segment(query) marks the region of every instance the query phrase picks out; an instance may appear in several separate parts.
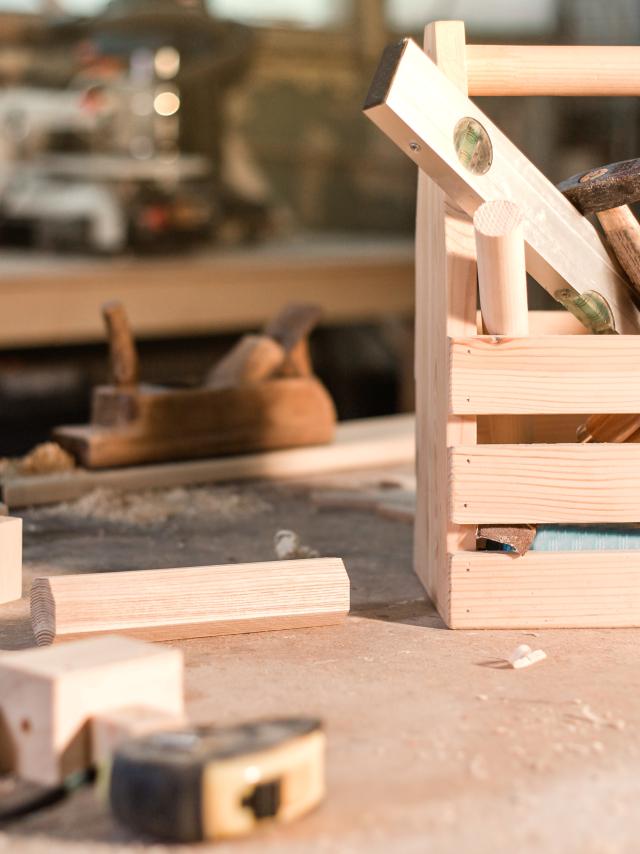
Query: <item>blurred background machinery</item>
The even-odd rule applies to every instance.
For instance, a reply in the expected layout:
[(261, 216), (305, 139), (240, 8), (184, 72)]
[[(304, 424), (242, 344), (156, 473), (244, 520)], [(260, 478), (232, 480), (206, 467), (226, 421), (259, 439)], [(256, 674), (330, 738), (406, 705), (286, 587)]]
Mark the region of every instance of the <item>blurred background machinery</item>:
[[(640, 0), (542, 0), (528, 5), (505, 0), (281, 0), (0, 0), (0, 315), (0, 456), (45, 435), (50, 423), (85, 419), (89, 385), (103, 377), (99, 302), (113, 295), (127, 304), (141, 344), (142, 373), (148, 380), (198, 382), (234, 333), (258, 327), (286, 301), (299, 297), (325, 303), (326, 323), (312, 339), (315, 362), (343, 417), (379, 414), (411, 406), (412, 235), (415, 209), (415, 172), (410, 162), (361, 116), (361, 103), (385, 43), (408, 33), (419, 40), (424, 22), (440, 18), (464, 18), (470, 42), (637, 44), (640, 38)], [(483, 98), (480, 106), (551, 179), (556, 182), (589, 166), (638, 156), (640, 117), (635, 99)], [(553, 307), (538, 288), (531, 289), (531, 308)]]

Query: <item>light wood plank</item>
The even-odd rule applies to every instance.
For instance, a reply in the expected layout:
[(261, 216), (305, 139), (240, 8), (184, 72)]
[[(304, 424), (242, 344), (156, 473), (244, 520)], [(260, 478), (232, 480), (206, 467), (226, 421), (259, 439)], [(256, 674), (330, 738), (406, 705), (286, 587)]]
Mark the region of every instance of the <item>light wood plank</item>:
[(497, 413), (530, 414), (640, 413), (640, 338), (633, 336), (590, 336), (556, 335), (543, 337), (518, 338), (483, 336), (450, 340), (450, 412), (457, 414), (492, 414)]
[(451, 612), (450, 627), (459, 629), (482, 628), (510, 629), (527, 628), (629, 627), (640, 626), (640, 552), (596, 552), (579, 551), (558, 553), (529, 552), (524, 556), (515, 558), (503, 553), (458, 553), (450, 557), (451, 585)]
[(31, 594), (31, 619), (36, 641), (41, 645), (90, 635), (124, 633), (129, 636), (157, 641), (335, 624), (341, 621), (350, 609), (349, 581), (343, 562), (337, 557), (234, 565), (73, 575), (35, 579)]
[[(436, 184), (423, 172), (418, 178), (416, 233), (416, 344), (415, 351), (416, 411), (417, 523), (414, 527), (414, 564), (416, 572), (437, 607), (442, 608), (447, 598), (448, 583), (445, 556), (448, 550), (474, 547), (474, 530), (450, 524), (442, 497), (445, 493), (447, 481), (446, 446), (455, 444), (476, 442), (476, 422), (474, 417), (459, 418), (448, 416), (447, 391), (448, 360), (447, 335), (472, 334), (475, 330), (477, 306), (475, 249), (473, 227), (468, 217), (450, 203)], [(464, 62), (465, 33), (463, 22), (436, 22), (425, 29), (425, 48), (458, 90), (466, 92), (466, 78)]]
[(338, 425), (335, 440), (331, 445), (177, 463), (169, 463), (100, 471), (79, 470), (62, 474), (11, 478), (2, 483), (2, 498), (12, 507), (26, 507), (76, 499), (96, 488), (130, 491), (242, 480), (264, 480), (294, 478), (320, 473), (354, 470), (372, 466), (391, 465), (412, 462), (415, 454), (414, 419), (412, 414), (349, 421)]
[(555, 445), (492, 445), (450, 448), (450, 507), (452, 520), (461, 524), (562, 523), (640, 523), (640, 444), (559, 444)]
[[(579, 334), (584, 335), (589, 334), (585, 326), (567, 311), (559, 310), (534, 310), (529, 312), (529, 335), (534, 336), (567, 334)], [(482, 332), (481, 324), (478, 328), (480, 333)]]
[(90, 639), (56, 648), (0, 653), (0, 765), (6, 770), (12, 770), (27, 780), (46, 785), (55, 785), (70, 774), (88, 767), (91, 763), (89, 722), (95, 713), (130, 705), (143, 705), (176, 716), (183, 716), (183, 659), (180, 651), (120, 637), (103, 637)]
[(126, 306), (136, 338), (202, 335), (258, 328), (273, 317), (274, 309), (294, 300), (322, 303), (324, 323), (367, 322), (395, 315), (411, 315), (414, 306), (413, 281), (414, 270), (412, 246), (405, 240), (339, 240), (321, 237), (311, 240), (268, 242), (254, 249), (232, 251), (221, 249), (168, 258), (120, 258), (104, 260), (19, 253), (1, 253), (2, 277), (0, 284), (0, 347), (24, 347), (104, 341), (104, 331), (100, 314), (102, 303), (117, 299)]
[[(527, 270), (555, 299), (574, 300), (583, 292), (595, 290), (609, 303), (616, 331), (623, 333), (640, 332), (640, 317), (631, 297), (629, 286), (613, 263), (594, 228), (492, 122), (452, 84), (414, 42), (408, 40), (386, 50), (371, 88), (365, 107), (366, 114), (470, 216), (483, 201), (500, 198), (513, 200), (521, 206), (525, 219), (525, 230)], [(459, 122), (468, 116), (480, 123), (488, 135), (492, 145), (492, 161), (487, 173), (477, 174), (469, 170), (458, 157), (454, 143), (455, 129)]]
[(470, 96), (511, 96), (534, 95), (569, 96), (640, 96), (640, 48), (636, 46), (530, 45), (467, 45), (466, 56)]
[(22, 595), (22, 519), (0, 515), (0, 605), (20, 599)]

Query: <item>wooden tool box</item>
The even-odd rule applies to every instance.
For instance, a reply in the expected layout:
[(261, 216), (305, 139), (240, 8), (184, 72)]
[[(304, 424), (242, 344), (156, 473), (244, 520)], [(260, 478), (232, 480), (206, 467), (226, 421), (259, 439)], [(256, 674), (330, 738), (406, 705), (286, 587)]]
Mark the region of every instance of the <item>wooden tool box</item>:
[[(416, 570), (447, 625), (453, 628), (608, 627), (640, 626), (640, 551), (529, 552), (523, 556), (476, 550), (476, 527), (481, 524), (542, 523), (640, 523), (640, 444), (577, 444), (574, 431), (586, 414), (640, 412), (640, 335), (574, 335), (586, 331), (567, 313), (530, 313), (530, 337), (518, 339), (478, 335), (474, 231), (468, 215), (456, 209), (426, 172), (419, 172), (416, 263), (417, 507), (415, 534)], [(640, 54), (637, 48), (569, 48), (466, 46), (462, 22), (438, 22), (426, 28), (425, 51), (464, 94), (640, 94)]]

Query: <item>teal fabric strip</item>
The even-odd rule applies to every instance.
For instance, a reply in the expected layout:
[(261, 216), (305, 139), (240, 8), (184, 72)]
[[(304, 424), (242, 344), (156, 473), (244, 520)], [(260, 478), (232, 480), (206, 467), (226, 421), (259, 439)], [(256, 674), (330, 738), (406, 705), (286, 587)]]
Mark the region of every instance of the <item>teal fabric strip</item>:
[(621, 527), (599, 526), (591, 525), (587, 526), (575, 525), (571, 526), (539, 525), (537, 529), (537, 533), (532, 546), (532, 550), (546, 551), (611, 550), (633, 550), (640, 549), (640, 527), (635, 526)]

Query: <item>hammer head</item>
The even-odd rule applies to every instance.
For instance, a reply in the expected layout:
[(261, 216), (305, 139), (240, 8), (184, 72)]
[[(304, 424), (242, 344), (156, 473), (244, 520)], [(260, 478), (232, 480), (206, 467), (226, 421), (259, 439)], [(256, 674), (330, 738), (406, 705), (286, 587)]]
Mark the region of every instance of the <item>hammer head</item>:
[(615, 163), (592, 169), (574, 176), (559, 184), (558, 188), (579, 211), (584, 214), (595, 213), (640, 201), (640, 158)]

